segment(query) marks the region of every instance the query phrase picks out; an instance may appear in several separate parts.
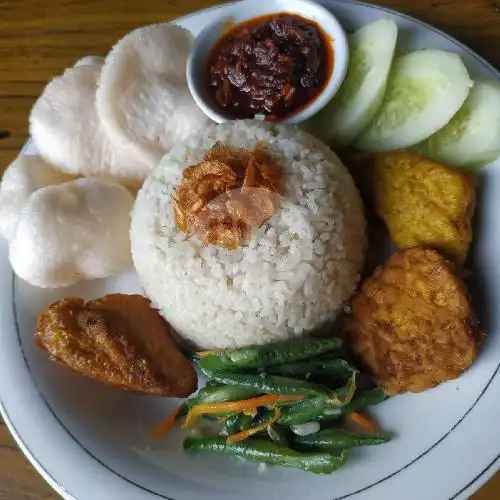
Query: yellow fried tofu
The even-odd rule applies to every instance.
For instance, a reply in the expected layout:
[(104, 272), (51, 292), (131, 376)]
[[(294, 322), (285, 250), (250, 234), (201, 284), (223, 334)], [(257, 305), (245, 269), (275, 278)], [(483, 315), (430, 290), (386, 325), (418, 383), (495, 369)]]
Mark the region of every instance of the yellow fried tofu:
[(378, 214), (384, 221), (395, 244), (402, 250), (418, 246), (432, 247), (459, 263), (465, 262), (472, 236), (471, 220), (476, 206), (475, 181), (473, 176), (431, 161), (412, 153), (403, 150), (376, 155), (374, 163), (374, 175), (373, 182), (375, 207)]

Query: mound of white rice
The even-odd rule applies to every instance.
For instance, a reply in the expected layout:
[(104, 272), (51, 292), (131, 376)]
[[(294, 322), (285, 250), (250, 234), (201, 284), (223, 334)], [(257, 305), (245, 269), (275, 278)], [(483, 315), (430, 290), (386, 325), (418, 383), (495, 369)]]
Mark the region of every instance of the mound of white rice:
[[(145, 293), (181, 336), (205, 349), (261, 344), (298, 336), (329, 324), (337, 315), (357, 286), (366, 248), (365, 225), (362, 203), (351, 176), (334, 153), (312, 136), (292, 126), (278, 126), (256, 121), (236, 121), (220, 125), (212, 125), (173, 148), (149, 176), (137, 198), (132, 215), (131, 239), (134, 263)], [(213, 246), (202, 247), (197, 237), (188, 238), (176, 226), (170, 199), (172, 192), (180, 183), (180, 177), (184, 168), (198, 163), (217, 140), (229, 145), (253, 150), (259, 140), (267, 142), (271, 151), (279, 153), (285, 180), (285, 194), (275, 215), (253, 233), (252, 239), (242, 247), (233, 251)]]

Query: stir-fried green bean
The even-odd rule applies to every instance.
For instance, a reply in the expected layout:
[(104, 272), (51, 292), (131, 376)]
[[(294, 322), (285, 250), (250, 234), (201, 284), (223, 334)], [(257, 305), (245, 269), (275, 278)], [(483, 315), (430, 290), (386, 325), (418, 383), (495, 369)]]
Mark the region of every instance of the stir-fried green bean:
[(256, 389), (232, 385), (218, 384), (210, 384), (199, 390), (196, 396), (194, 396), (185, 401), (182, 407), (182, 414), (184, 414), (192, 407), (199, 404), (212, 403), (217, 403), (242, 400), (260, 395), (263, 392)]
[(356, 382), (354, 374), (346, 383), (343, 387), (331, 392), (328, 399), (322, 396), (309, 398), (295, 403), (282, 409), (278, 422), (283, 425), (299, 425), (314, 420), (320, 420), (325, 414), (336, 415), (340, 416), (346, 412), (345, 408), (349, 406), (352, 400), (355, 396)]
[(267, 371), (268, 373), (291, 377), (297, 377), (305, 379), (315, 376), (323, 376), (339, 380), (347, 380), (352, 374), (358, 372), (348, 362), (342, 359), (330, 359), (328, 360), (315, 360), (292, 363), (271, 367)]
[(241, 374), (229, 372), (215, 372), (212, 376), (212, 378), (222, 384), (226, 384), (244, 388), (254, 389), (262, 393), (275, 394), (296, 394), (314, 396), (322, 396), (328, 399), (332, 393), (326, 386), (315, 384), (309, 382), (296, 379), (264, 374), (257, 375), (253, 374)]
[(242, 412), (231, 416), (227, 418), (224, 427), (221, 432), (221, 435), (226, 436), (244, 431), (251, 427), (254, 419), (252, 416)]
[(328, 474), (340, 468), (348, 460), (346, 451), (325, 453), (321, 452), (302, 453), (273, 442), (260, 439), (250, 439), (229, 444), (224, 437), (210, 438), (203, 438), (189, 437), (184, 440), (183, 449), (189, 452), (211, 452), (233, 456), (256, 462), (292, 467), (319, 474)]
[(337, 349), (341, 347), (342, 341), (337, 338), (329, 338), (327, 339), (310, 339), (287, 341), (280, 342), (263, 346), (254, 346), (209, 353), (200, 357), (199, 362), (201, 369), (208, 375), (215, 371), (239, 371), (253, 369), (262, 369), (266, 367), (285, 364), (307, 359), (323, 353)]
[(283, 425), (299, 425), (313, 420), (317, 420), (327, 412), (340, 414), (344, 413), (344, 409), (350, 404), (355, 393), (355, 374), (343, 387), (331, 392), (329, 399), (322, 396), (309, 398), (298, 402), (282, 409), (278, 422)]
[(293, 442), (307, 448), (326, 450), (338, 450), (371, 445), (377, 445), (389, 442), (391, 438), (387, 433), (356, 434), (339, 428), (330, 428), (305, 436), (293, 436)]
[[(291, 406), (282, 409), (280, 417), (277, 421), (282, 425), (296, 425), (308, 422), (313, 420), (317, 420), (323, 413), (325, 409), (332, 406), (327, 404), (325, 397), (314, 397), (316, 398), (311, 398), (300, 401)], [(336, 406), (333, 408), (341, 408)]]
[[(320, 421), (335, 420), (346, 414), (383, 401), (387, 397), (381, 389), (361, 390), (357, 378), (360, 374), (340, 351), (342, 343), (338, 338), (285, 341), (269, 345), (198, 353), (198, 361), (202, 370), (209, 378), (207, 385), (184, 403), (179, 416), (191, 410), (188, 416), (194, 421), (196, 413), (207, 414), (207, 418), (216, 418), (223, 424), (218, 437), (189, 437), (184, 440), (184, 449), (189, 452), (209, 452), (233, 456), (256, 462), (293, 467), (320, 474), (328, 474), (341, 467), (347, 459), (346, 449), (360, 446), (381, 444), (391, 440), (385, 433), (356, 434), (340, 429), (320, 429)], [(196, 405), (221, 403), (222, 405), (191, 409)], [(266, 400), (245, 401), (262, 395)], [(281, 402), (275, 395), (288, 395)], [(298, 428), (304, 424), (314, 429)]]

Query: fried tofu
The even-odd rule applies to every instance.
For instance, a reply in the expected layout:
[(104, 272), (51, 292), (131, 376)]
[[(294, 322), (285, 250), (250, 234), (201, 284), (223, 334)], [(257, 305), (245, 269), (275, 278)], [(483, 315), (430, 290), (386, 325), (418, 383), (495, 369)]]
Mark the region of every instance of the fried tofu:
[(186, 397), (197, 389), (197, 376), (194, 369), (172, 340), (170, 328), (157, 311), (151, 308), (149, 300), (140, 295), (113, 294), (85, 303), (83, 299), (74, 297), (63, 299), (49, 306), (39, 316), (35, 339), (36, 344), (51, 356), (58, 363), (92, 379), (123, 389), (145, 394), (163, 396)]
[(456, 378), (471, 366), (478, 353), (479, 338), (478, 323), (470, 302), (467, 290), (462, 282), (453, 272), (453, 264), (446, 260), (434, 249), (413, 248), (392, 256), (387, 263), (376, 270), (373, 276), (364, 281), (359, 291), (354, 297), (351, 304), (351, 313), (346, 322), (347, 338), (360, 361), (373, 376), (374, 380), (390, 395), (408, 391), (419, 392), (435, 386), (444, 381)]
[(435, 163), (415, 154), (404, 151), (397, 151), (376, 155), (374, 160), (373, 193), (376, 210), (378, 214), (384, 221), (395, 244), (402, 250), (418, 246), (425, 246), (437, 249), (444, 255), (462, 264), (466, 258), (472, 237), (471, 221), (476, 205), (475, 180), (472, 175)]

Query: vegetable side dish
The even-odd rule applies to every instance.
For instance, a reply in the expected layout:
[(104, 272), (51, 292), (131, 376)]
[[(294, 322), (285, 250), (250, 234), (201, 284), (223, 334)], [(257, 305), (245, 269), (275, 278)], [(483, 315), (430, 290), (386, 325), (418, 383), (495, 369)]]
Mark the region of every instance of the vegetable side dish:
[(305, 124), (308, 130), (326, 143), (341, 146), (349, 144), (370, 124), (383, 100), (396, 46), (398, 31), (398, 25), (391, 18), (384, 18), (365, 25), (349, 37), (349, 56), (350, 60), (346, 77), (339, 91), (325, 108)]
[[(180, 419), (185, 416), (184, 428), (194, 429), (199, 418), (208, 418), (219, 427), (218, 435), (206, 437), (187, 436), (183, 444), (185, 450), (191, 453), (208, 452), (234, 456), (257, 462), (293, 467), (319, 474), (328, 474), (344, 465), (348, 458), (347, 449), (362, 446), (383, 444), (390, 440), (390, 435), (378, 431), (376, 425), (358, 412), (361, 408), (384, 401), (384, 392), (377, 388), (358, 390), (356, 380), (358, 372), (340, 355), (341, 340), (336, 338), (316, 339), (288, 341), (261, 346), (197, 353), (201, 370), (210, 378), (206, 386), (165, 419), (151, 436), (158, 439), (168, 433)], [(362, 432), (350, 432), (340, 426), (347, 421), (360, 425)]]
[(268, 120), (287, 117), (299, 111), (319, 95), (327, 82), (333, 70), (333, 54), (331, 45), (321, 27), (314, 22), (296, 15), (282, 13), (257, 18), (234, 27), (227, 32), (213, 49), (207, 64), (207, 84), (215, 102), (232, 118), (253, 118), (257, 115), (266, 115)]

